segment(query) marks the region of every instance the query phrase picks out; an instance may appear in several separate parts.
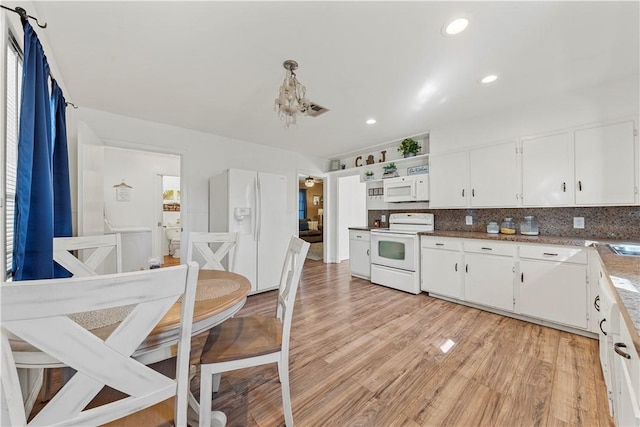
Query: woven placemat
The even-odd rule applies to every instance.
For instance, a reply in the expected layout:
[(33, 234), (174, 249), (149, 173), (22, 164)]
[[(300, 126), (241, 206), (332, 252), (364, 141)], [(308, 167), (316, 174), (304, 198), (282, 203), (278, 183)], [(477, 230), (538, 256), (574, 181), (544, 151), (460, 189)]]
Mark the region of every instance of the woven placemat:
[[(90, 330), (105, 327), (120, 322), (128, 316), (136, 305), (129, 305), (120, 307), (73, 314), (67, 316), (84, 328)], [(240, 283), (227, 279), (205, 279), (199, 281), (195, 296), (196, 301), (202, 301), (220, 298), (237, 291), (240, 287)], [(182, 302), (182, 296), (178, 301)]]

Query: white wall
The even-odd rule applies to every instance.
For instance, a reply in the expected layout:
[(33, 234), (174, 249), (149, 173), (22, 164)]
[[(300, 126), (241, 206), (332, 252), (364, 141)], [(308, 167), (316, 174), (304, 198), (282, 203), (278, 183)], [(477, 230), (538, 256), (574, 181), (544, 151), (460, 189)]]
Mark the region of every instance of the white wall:
[(638, 76), (634, 76), (627, 79), (615, 81), (608, 84), (541, 100), (539, 102), (523, 105), (515, 105), (507, 110), (478, 117), (468, 120), (430, 129), (430, 153), (442, 153), (514, 138), (533, 135), (586, 124), (631, 117), (637, 120), (640, 114), (640, 86)]
[[(114, 227), (123, 226), (142, 226), (153, 228), (159, 214), (154, 211), (160, 205), (156, 199), (160, 196), (154, 193), (154, 181), (157, 174), (164, 175), (180, 175), (180, 158), (177, 156), (111, 147), (104, 147), (104, 206), (105, 216)], [(116, 196), (116, 190), (113, 186), (119, 183), (123, 180), (132, 187), (129, 201), (117, 201)]]
[(337, 221), (338, 245), (338, 262), (349, 258), (349, 227), (366, 227), (367, 223), (366, 190), (366, 184), (360, 182), (359, 175), (338, 178), (338, 217)]
[(183, 236), (191, 230), (208, 230), (208, 181), (211, 176), (219, 173), (228, 168), (238, 168), (282, 174), (287, 176), (290, 196), (287, 205), (287, 210), (292, 234), (297, 233), (297, 180), (296, 169), (303, 169), (313, 173), (319, 174), (328, 168), (328, 161), (253, 143), (200, 132), (81, 107), (77, 112), (78, 119), (84, 121), (103, 142), (108, 146), (182, 155), (182, 162), (180, 170), (182, 190), (181, 205)]

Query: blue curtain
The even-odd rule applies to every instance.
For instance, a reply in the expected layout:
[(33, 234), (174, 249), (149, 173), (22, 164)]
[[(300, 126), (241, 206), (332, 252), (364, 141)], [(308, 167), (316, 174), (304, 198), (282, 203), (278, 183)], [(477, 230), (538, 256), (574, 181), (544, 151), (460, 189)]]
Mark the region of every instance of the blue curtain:
[(53, 154), (51, 124), (50, 98), (48, 90), (49, 66), (38, 38), (30, 24), (23, 20), (24, 38), (24, 48), (22, 94), (19, 130), (18, 149), (13, 262), (14, 280), (23, 280), (47, 278), (53, 277), (53, 195), (52, 158)]
[[(66, 128), (66, 102), (62, 90), (54, 79), (52, 85), (51, 107), (52, 115), (52, 130), (53, 152), (52, 166), (53, 178), (53, 224), (54, 228), (53, 233), (53, 237), (68, 237), (72, 236), (72, 224), (71, 201), (69, 175), (68, 150)], [(54, 277), (58, 278), (63, 277), (69, 277), (72, 275), (68, 271), (56, 263), (54, 263)]]

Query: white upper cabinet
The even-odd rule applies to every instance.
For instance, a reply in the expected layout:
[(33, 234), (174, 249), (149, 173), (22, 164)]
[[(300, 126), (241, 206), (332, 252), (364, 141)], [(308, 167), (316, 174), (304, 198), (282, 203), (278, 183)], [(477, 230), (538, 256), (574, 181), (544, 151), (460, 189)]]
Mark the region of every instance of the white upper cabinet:
[(469, 178), (471, 190), (470, 198), (472, 207), (510, 207), (518, 205), (519, 183), (517, 172), (517, 148), (515, 142), (506, 143), (469, 150)]
[(583, 205), (631, 204), (636, 203), (637, 182), (636, 171), (636, 156), (634, 138), (634, 127), (632, 121), (618, 123), (578, 130), (575, 133), (575, 204)]
[(558, 134), (522, 140), (522, 206), (564, 206), (573, 204), (573, 175), (572, 150), (570, 134), (565, 132)]
[(467, 164), (467, 151), (438, 155), (431, 155), (430, 162), (430, 207), (435, 208), (466, 207), (468, 194), (467, 185), (468, 169)]
[(517, 163), (516, 142), (509, 142), (465, 151), (431, 156), (430, 173), (430, 206), (434, 208), (479, 207), (509, 207), (518, 205), (519, 182), (517, 172)]

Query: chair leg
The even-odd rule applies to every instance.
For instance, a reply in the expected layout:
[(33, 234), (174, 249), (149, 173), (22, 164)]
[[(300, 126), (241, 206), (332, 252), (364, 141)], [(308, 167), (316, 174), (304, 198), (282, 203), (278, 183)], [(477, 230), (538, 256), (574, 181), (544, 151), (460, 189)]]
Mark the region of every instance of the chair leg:
[(207, 366), (201, 366), (200, 385), (199, 420), (199, 427), (210, 427), (211, 423), (211, 405), (212, 383), (212, 374)]
[(286, 427), (292, 427), (294, 426), (290, 393), (289, 375), (288, 360), (288, 355), (283, 355), (280, 362), (278, 362), (278, 369), (281, 385), (282, 397), (283, 405), (283, 409)]
[(218, 392), (220, 385), (221, 378), (221, 374), (219, 373), (214, 373), (212, 376), (212, 393)]

